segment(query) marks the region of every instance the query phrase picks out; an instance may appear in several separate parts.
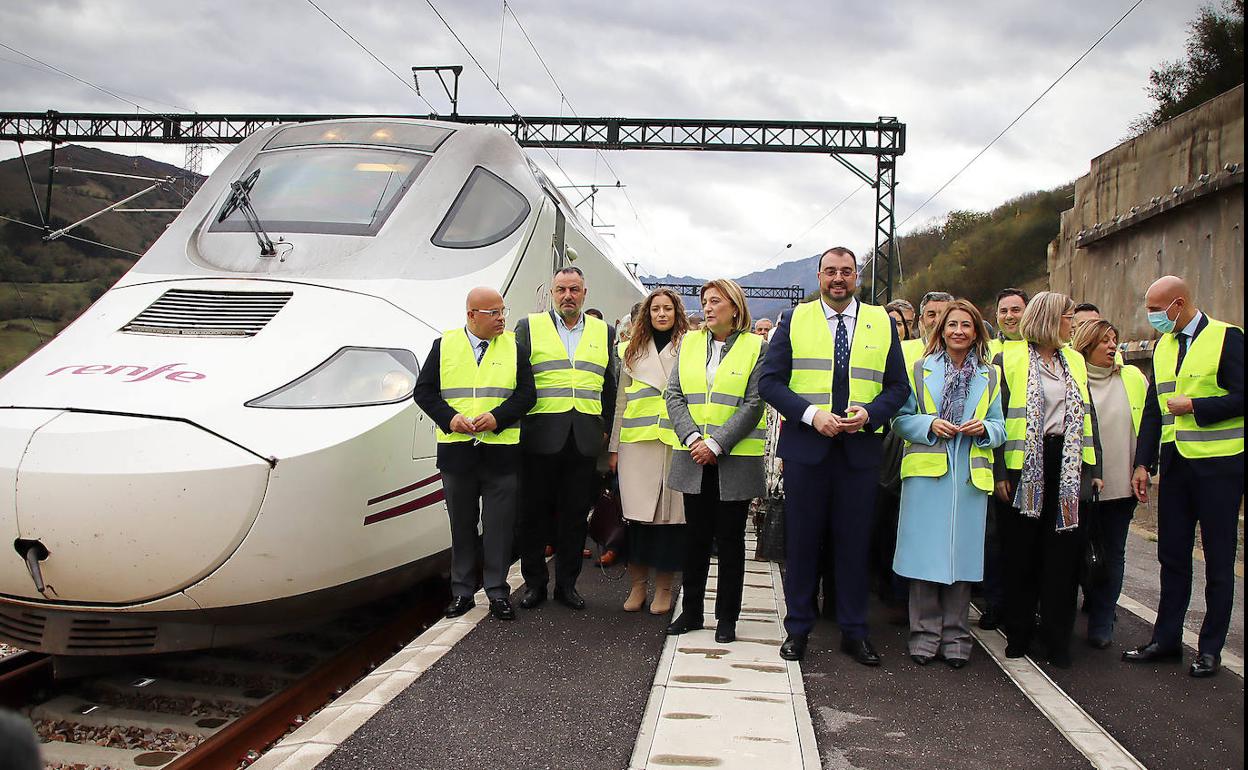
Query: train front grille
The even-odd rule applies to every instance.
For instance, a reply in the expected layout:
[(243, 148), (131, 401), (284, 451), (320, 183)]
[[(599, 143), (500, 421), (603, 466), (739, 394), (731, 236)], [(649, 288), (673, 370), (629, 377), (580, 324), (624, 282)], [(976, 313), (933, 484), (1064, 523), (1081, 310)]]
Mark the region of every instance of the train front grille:
[(169, 289), (131, 321), (120, 329), (124, 332), (147, 334), (200, 336), (252, 337), (263, 329), (291, 298), (293, 292), (245, 292)]
[(22, 647), (41, 645), (47, 616), (14, 607), (0, 607), (0, 640)]
[(129, 622), (110, 618), (74, 618), (71, 623), (65, 647), (69, 650), (76, 652), (94, 651), (101, 652), (114, 652), (125, 651), (137, 653), (152, 649), (156, 643), (158, 630), (156, 625)]

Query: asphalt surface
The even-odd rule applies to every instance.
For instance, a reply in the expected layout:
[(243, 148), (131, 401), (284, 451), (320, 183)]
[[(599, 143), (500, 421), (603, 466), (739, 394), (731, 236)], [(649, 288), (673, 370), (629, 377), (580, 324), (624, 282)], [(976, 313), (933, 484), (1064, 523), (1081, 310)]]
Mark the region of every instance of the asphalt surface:
[(1245, 714), (1243, 680), (1225, 670), (1208, 679), (1194, 679), (1187, 673), (1196, 653), (1186, 649), (1183, 663), (1146, 665), (1122, 663), (1121, 650), (1150, 635), (1151, 626), (1119, 607), (1115, 637), (1132, 642), (1097, 651), (1080, 642), (1072, 644), (1072, 667), (1065, 671), (1043, 664), (1044, 671), (1127, 749), (1149, 768), (1241, 768), (1245, 766), (1244, 736)]
[[(621, 611), (627, 583), (608, 579), (588, 561), (577, 586), (589, 606), (577, 613), (550, 600), (532, 612), (517, 608), (518, 620), (508, 623), (486, 618), (410, 687), (380, 711), (317, 767), (326, 770), (356, 770), (360, 768), (532, 770), (539, 768), (620, 770), (628, 765), (665, 638), (662, 632), (669, 618)], [(610, 577), (620, 577), (621, 567), (610, 570)]]
[(839, 652), (840, 632), (832, 622), (819, 620), (802, 667), (809, 706), (824, 770), (928, 770), (946, 768), (997, 770), (1004, 768), (1089, 768), (1090, 764), (1021, 693), (983, 649), (976, 647), (966, 668), (955, 671), (939, 660), (922, 667), (912, 663), (906, 650), (907, 626), (890, 624), (881, 605), (873, 600), (870, 622), (872, 642), (884, 660), (879, 668), (866, 668)]

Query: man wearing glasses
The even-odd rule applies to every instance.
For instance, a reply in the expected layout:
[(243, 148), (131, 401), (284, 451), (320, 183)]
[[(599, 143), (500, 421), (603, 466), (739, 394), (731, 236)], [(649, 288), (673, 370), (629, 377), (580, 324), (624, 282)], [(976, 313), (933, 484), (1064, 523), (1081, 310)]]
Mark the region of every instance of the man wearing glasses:
[(777, 444), (777, 455), (782, 458), (786, 501), (786, 570), (784, 586), (788, 612), (784, 622), (788, 636), (779, 650), (785, 660), (802, 660), (814, 622), (821, 547), (826, 539), (833, 555), (837, 617), (841, 632), (841, 650), (862, 665), (879, 666), (880, 657), (869, 642), (867, 621), (869, 552), (874, 504), (882, 457), (881, 429), (904, 403), (910, 391), (895, 325), (882, 307), (864, 304), (855, 299), (858, 272), (855, 254), (847, 248), (835, 247), (822, 254), (819, 266), (820, 300), (802, 304), (782, 316), (767, 351), (760, 381), (760, 394), (788, 420)]
[(499, 620), (515, 620), (506, 577), (511, 562), (521, 461), (520, 421), (537, 400), (528, 351), (505, 326), (507, 311), (502, 296), (492, 288), (478, 287), (468, 292), (465, 326), (447, 331), (432, 346), (415, 384), (415, 402), (437, 424), (437, 467), (441, 473), (451, 528), (451, 573), (453, 598), (444, 615), (457, 618), (473, 608), (477, 585), (475, 570), (479, 555), (483, 565), (483, 582), (492, 615)]

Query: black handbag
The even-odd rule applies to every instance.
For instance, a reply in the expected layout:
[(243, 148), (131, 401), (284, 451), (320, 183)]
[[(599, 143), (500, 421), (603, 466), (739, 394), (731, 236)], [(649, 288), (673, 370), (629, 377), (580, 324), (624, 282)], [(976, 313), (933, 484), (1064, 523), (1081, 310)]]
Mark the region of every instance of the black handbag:
[(588, 529), (590, 537), (605, 550), (613, 550), (622, 558), (627, 541), (627, 532), (619, 497), (609, 484), (602, 492), (595, 504), (589, 519)]
[(757, 558), (768, 561), (783, 561), (785, 556), (784, 498), (768, 497), (765, 501), (763, 508), (763, 518), (762, 527), (758, 531), (756, 554)]
[(1091, 501), (1086, 503), (1083, 519), (1085, 537), (1080, 582), (1085, 588), (1097, 586), (1105, 582), (1108, 576), (1104, 551), (1100, 533), (1101, 528), (1099, 495), (1094, 492)]

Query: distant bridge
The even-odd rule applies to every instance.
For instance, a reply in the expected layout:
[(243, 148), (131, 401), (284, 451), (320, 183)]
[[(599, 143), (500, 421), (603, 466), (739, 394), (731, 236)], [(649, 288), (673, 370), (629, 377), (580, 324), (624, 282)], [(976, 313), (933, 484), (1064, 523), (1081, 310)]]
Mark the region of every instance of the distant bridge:
[[(787, 299), (795, 308), (807, 293), (799, 286), (793, 285), (787, 287), (743, 286), (741, 287), (747, 299)], [(700, 297), (701, 284), (668, 284), (660, 282), (642, 281), (643, 285), (648, 289), (652, 290), (661, 286), (671, 289), (681, 296)]]

